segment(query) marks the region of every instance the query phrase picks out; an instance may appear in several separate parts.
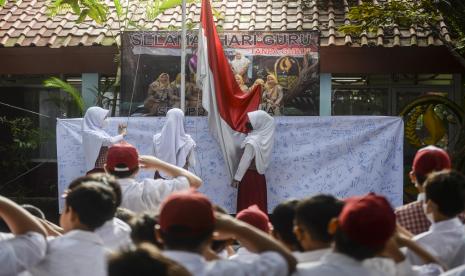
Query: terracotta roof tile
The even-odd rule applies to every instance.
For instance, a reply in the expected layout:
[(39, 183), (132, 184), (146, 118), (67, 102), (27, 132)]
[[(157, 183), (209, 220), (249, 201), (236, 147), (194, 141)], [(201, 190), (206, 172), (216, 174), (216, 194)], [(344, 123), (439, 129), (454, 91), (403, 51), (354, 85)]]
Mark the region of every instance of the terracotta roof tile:
[[(326, 1), (318, 0), (311, 0), (307, 7), (302, 9), (300, 0), (214, 0), (212, 5), (221, 15), (216, 24), (226, 30), (233, 30), (270, 31), (321, 30), (321, 46), (339, 46), (346, 45), (355, 47), (366, 46), (394, 47), (399, 46), (421, 46), (442, 45), (441, 41), (434, 37), (431, 32), (424, 32), (414, 27), (403, 29), (396, 28), (388, 34), (381, 28), (374, 34), (362, 34), (357, 37), (346, 35), (337, 31), (338, 26), (351, 23), (347, 18), (350, 4), (360, 4), (361, 0)], [(81, 24), (74, 23), (77, 17), (70, 12), (51, 18), (47, 16), (46, 0), (19, 0), (15, 2), (9, 1), (0, 11), (0, 47), (31, 46), (56, 48), (70, 46), (83, 46), (98, 45), (107, 46), (116, 44), (110, 33), (118, 32), (119, 25), (116, 21), (116, 14), (111, 15), (106, 27), (99, 26), (87, 19)], [(182, 19), (180, 7), (168, 10), (151, 22), (143, 19), (144, 8), (137, 4), (132, 4), (130, 10), (135, 13), (134, 20), (140, 25), (153, 30), (163, 30), (180, 27)], [(190, 24), (197, 23), (200, 17), (200, 3), (193, 3), (188, 5), (186, 21)], [(451, 39), (446, 25), (442, 21), (440, 27), (447, 41)], [(114, 10), (110, 1), (110, 8)]]

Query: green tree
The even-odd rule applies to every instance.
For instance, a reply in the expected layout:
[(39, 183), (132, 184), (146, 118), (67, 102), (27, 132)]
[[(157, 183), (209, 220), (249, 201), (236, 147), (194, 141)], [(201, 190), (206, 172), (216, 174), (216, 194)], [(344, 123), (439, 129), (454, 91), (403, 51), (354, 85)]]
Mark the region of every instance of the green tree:
[[(103, 0), (52, 0), (48, 5), (48, 12), (50, 17), (60, 17), (67, 12), (71, 12), (78, 16), (75, 24), (85, 24), (85, 20), (89, 18), (93, 21), (90, 25), (106, 29), (116, 44), (118, 51), (115, 57), (115, 61), (117, 64), (117, 72), (115, 80), (111, 85), (106, 84), (101, 87), (95, 87), (96, 97), (96, 104), (102, 104), (105, 92), (109, 91), (113, 92), (113, 100), (105, 99), (111, 102), (112, 110), (112, 116), (115, 115), (117, 100), (120, 89), (121, 71), (121, 60), (120, 56), (121, 50), (121, 36), (122, 32), (132, 30), (130, 31), (144, 30), (148, 29), (144, 25), (140, 25), (135, 18), (135, 12), (131, 7), (135, 2), (138, 6), (142, 6), (145, 12), (144, 17), (147, 21), (151, 21), (168, 9), (173, 8), (182, 4), (182, 0), (145, 0), (127, 1), (113, 0), (111, 7), (108, 2)], [(75, 89), (64, 81), (54, 77), (44, 81), (46, 86), (60, 89), (68, 93), (79, 107), (83, 99), (75, 96)], [(116, 15), (116, 21), (118, 25), (118, 31), (114, 33), (109, 19), (112, 15)], [(192, 0), (187, 0), (188, 3), (195, 2)]]
[[(363, 2), (362, 4), (351, 7), (348, 14), (349, 24), (341, 26), (338, 30), (344, 33), (358, 35), (364, 32), (368, 32), (375, 33), (380, 27), (387, 31), (392, 31), (396, 28), (408, 28), (413, 27), (420, 31), (431, 32), (436, 38), (440, 40), (461, 65), (465, 67), (465, 1), (461, 0), (390, 0), (375, 3), (371, 1)], [(458, 138), (452, 153), (455, 168), (465, 173), (465, 127), (463, 122), (462, 122)], [(444, 31), (446, 26), (449, 32)], [(463, 112), (464, 107), (461, 106)]]
[[(351, 7), (348, 14), (349, 24), (340, 27), (339, 31), (349, 34), (360, 34), (364, 32), (376, 33), (379, 28), (392, 32), (396, 27), (401, 28), (408, 28), (413, 27), (420, 31), (430, 32), (445, 45), (454, 57), (465, 67), (465, 15), (465, 2), (461, 0), (392, 0), (390, 1), (380, 1), (375, 3), (371, 1), (363, 2), (362, 4)], [(444, 32), (444, 22), (445, 24), (450, 32)]]
[[(79, 91), (73, 86), (65, 81), (64, 81), (59, 78), (55, 77), (52, 77), (44, 81), (44, 86), (48, 88), (56, 88), (66, 93), (71, 97), (71, 101), (70, 102), (74, 104), (77, 109), (79, 114), (78, 115), (82, 116), (84, 112), (84, 102), (82, 97)], [(61, 105), (63, 102), (67, 103), (67, 99), (61, 99), (57, 94), (56, 100), (58, 100), (59, 104), (57, 105)]]
[(33, 153), (39, 146), (43, 135), (38, 128), (35, 127), (33, 121), (29, 118), (26, 117), (13, 119), (9, 119), (5, 117), (0, 117), (0, 128), (2, 131), (2, 136), (0, 140), (0, 154), (2, 158), (0, 162), (0, 168), (2, 169), (2, 173), (0, 177), (0, 190), (4, 188), (4, 184), (16, 177), (22, 172), (30, 168), (30, 159)]

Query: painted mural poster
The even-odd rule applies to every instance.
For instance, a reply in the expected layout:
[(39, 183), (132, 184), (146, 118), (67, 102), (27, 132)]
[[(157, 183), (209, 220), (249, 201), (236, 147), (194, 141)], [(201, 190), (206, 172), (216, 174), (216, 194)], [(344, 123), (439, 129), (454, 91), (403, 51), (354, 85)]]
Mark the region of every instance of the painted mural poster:
[[(306, 115), (318, 115), (319, 111), (319, 34), (313, 30), (303, 32), (225, 32), (219, 34), (226, 54), (230, 61), (231, 68), (244, 93), (248, 93), (256, 85), (262, 86), (262, 95), (260, 108), (274, 116), (287, 115), (291, 116)], [(180, 32), (161, 31), (155, 32), (124, 32), (122, 38), (122, 84), (120, 109), (122, 115), (141, 116), (164, 116), (169, 108), (180, 107), (181, 102), (180, 81), (181, 66), (180, 61)], [(185, 112), (187, 116), (202, 116), (206, 113), (201, 106), (202, 91), (197, 87), (195, 78), (197, 63), (197, 30), (187, 33), (186, 81), (186, 108)]]

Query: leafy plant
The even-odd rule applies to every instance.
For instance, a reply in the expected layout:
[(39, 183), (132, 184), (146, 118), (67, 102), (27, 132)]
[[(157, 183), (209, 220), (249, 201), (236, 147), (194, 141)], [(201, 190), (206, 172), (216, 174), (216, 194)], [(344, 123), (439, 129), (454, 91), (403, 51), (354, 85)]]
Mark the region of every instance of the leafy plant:
[[(385, 33), (391, 33), (395, 32), (395, 28), (414, 28), (418, 31), (432, 34), (435, 38), (440, 40), (458, 62), (465, 67), (465, 1), (461, 0), (391, 0), (389, 1), (364, 1), (361, 5), (356, 4), (350, 7), (348, 15), (350, 23), (339, 27), (339, 31), (349, 34), (354, 34), (358, 35), (364, 32), (375, 33), (382, 27)], [(452, 155), (456, 157), (453, 163), (456, 169), (465, 172), (465, 126), (463, 123), (460, 127), (457, 142), (453, 149)], [(446, 24), (448, 32), (445, 31), (444, 23)], [(303, 2), (309, 2), (309, 0), (303, 0)]]
[[(117, 87), (114, 80), (109, 78), (105, 78), (104, 82), (99, 86), (93, 87), (93, 91), (96, 96), (96, 100), (95, 104), (98, 106), (114, 111), (116, 107), (117, 99)], [(112, 96), (110, 97), (106, 94), (110, 92), (111, 94), (112, 92)]]
[[(393, 0), (389, 1), (375, 1), (377, 2), (366, 1), (359, 5), (355, 5), (349, 9), (348, 17), (350, 23), (339, 27), (339, 31), (348, 34), (354, 34), (358, 35), (364, 32), (376, 33), (379, 28), (383, 28), (384, 32), (393, 33), (395, 28), (414, 28), (421, 32), (429, 32), (443, 43), (455, 58), (465, 67), (465, 61), (464, 57), (465, 51), (465, 18), (463, 15), (465, 12), (465, 3), (461, 0), (421, 0), (415, 1), (411, 0), (407, 1), (403, 0)], [(451, 33), (444, 32), (442, 22), (445, 22)], [(455, 40), (448, 39), (451, 35)]]
[[(115, 57), (115, 63), (117, 63), (117, 71), (115, 80), (111, 83), (106, 82), (102, 88), (98, 87), (93, 88), (96, 95), (96, 104), (100, 106), (104, 106), (106, 101), (111, 103), (112, 116), (115, 115), (116, 106), (118, 95), (120, 89), (121, 69), (121, 61), (120, 57), (121, 53), (121, 32), (129, 30), (147, 30), (146, 26), (140, 24), (133, 19), (137, 12), (130, 7), (136, 2), (142, 6), (147, 20), (152, 21), (162, 13), (168, 9), (176, 7), (182, 4), (182, 0), (142, 0), (121, 2), (120, 0), (112, 0), (112, 7), (109, 6), (105, 0), (52, 0), (48, 4), (48, 12), (50, 17), (57, 17), (66, 12), (70, 12), (78, 16), (75, 24), (81, 24), (88, 18), (92, 19), (96, 24), (101, 25), (102, 29), (106, 29), (114, 39), (116, 43), (118, 51)], [(57, 88), (66, 92), (72, 97), (82, 114), (84, 109), (84, 104), (79, 92), (69, 84), (58, 78), (51, 78), (44, 81), (45, 87)], [(119, 32), (113, 33), (109, 18), (111, 17), (112, 13), (116, 14), (116, 20)], [(110, 99), (104, 95), (109, 91), (113, 92), (113, 99)], [(188, 4), (199, 0), (187, 0)], [(193, 28), (194, 24), (190, 24), (187, 28)]]
[(84, 102), (80, 93), (76, 88), (67, 82), (60, 79), (61, 78), (54, 77), (50, 77), (52, 78), (46, 79), (43, 83), (45, 87), (50, 88), (55, 88), (65, 92), (70, 96), (71, 96), (72, 101), (76, 107), (77, 107), (80, 114), (78, 114), (82, 116), (84, 111)]
[(52, 0), (48, 6), (48, 12), (49, 16), (54, 17), (62, 13), (70, 11), (75, 14), (79, 16), (76, 23), (81, 23), (88, 17), (89, 17), (100, 25), (107, 21), (109, 10), (109, 8), (104, 1), (86, 0)]
[(8, 119), (5, 117), (0, 117), (0, 127), (2, 130), (2, 134), (0, 142), (0, 154), (2, 157), (0, 164), (2, 169), (1, 180), (1, 184), (9, 180), (10, 180), (29, 168), (29, 161), (33, 153), (39, 146), (43, 136), (38, 128), (34, 127), (34, 123), (31, 119), (26, 117), (13, 119)]

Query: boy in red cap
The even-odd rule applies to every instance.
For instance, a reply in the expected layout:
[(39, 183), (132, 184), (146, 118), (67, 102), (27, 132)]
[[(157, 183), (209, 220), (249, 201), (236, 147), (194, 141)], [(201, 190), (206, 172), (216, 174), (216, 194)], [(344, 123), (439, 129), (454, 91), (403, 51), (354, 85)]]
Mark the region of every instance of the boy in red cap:
[[(287, 275), (295, 269), (296, 261), (288, 250), (268, 235), (255, 227), (224, 214), (214, 213), (212, 205), (208, 198), (198, 192), (192, 190), (188, 190), (171, 194), (162, 204), (157, 231), (157, 236), (163, 243), (165, 247), (165, 255), (187, 268), (192, 275), (257, 275), (278, 276)], [(224, 237), (234, 237), (245, 247), (250, 251), (258, 253), (258, 258), (250, 263), (244, 263), (231, 260), (218, 260), (207, 263), (202, 254), (210, 245), (214, 232)]]
[[(371, 193), (364, 196), (353, 197), (345, 200), (344, 206), (338, 217), (330, 220), (328, 227), (328, 236), (333, 236), (334, 242), (332, 249), (321, 257), (320, 261), (303, 263), (299, 264), (297, 275), (351, 276), (394, 275), (428, 275), (423, 273), (430, 268), (416, 267), (415, 270), (421, 271), (419, 274), (415, 273), (402, 252), (398, 243), (418, 253), (425, 262), (434, 266), (429, 270), (442, 271), (436, 264), (436, 259), (429, 254), (422, 248), (407, 238), (397, 236), (401, 235), (396, 231), (396, 224), (394, 211), (387, 200), (384, 197)], [(318, 200), (328, 200), (327, 195)], [(378, 256), (383, 256), (383, 258), (373, 258)], [(338, 212), (336, 207), (333, 212)]]
[(319, 262), (314, 262), (299, 264), (299, 275), (319, 275), (332, 276), (355, 275), (359, 276), (378, 275), (383, 275), (364, 266), (362, 261), (373, 257), (382, 252), (388, 242), (394, 233), (396, 225), (394, 212), (390, 205), (385, 198), (374, 194), (369, 194), (361, 197), (354, 197), (347, 199), (342, 211), (337, 218), (332, 219), (328, 227), (328, 231), (330, 235), (334, 235), (334, 246), (332, 251), (322, 257)]
[[(417, 243), (425, 247), (432, 255), (436, 257), (450, 269), (456, 267), (465, 263), (465, 229), (462, 223), (457, 216), (465, 210), (465, 177), (460, 173), (453, 171), (442, 171), (430, 174), (425, 182), (424, 186), (426, 198), (423, 207), (425, 214), (432, 223), (431, 227), (428, 231), (418, 235), (413, 238)], [(408, 250), (407, 255), (412, 264), (417, 265), (423, 264), (423, 261)]]
[[(252, 205), (247, 208), (242, 210), (236, 215), (236, 219), (244, 222), (268, 234), (270, 233), (270, 222), (267, 215), (259, 209), (257, 205)], [(235, 254), (228, 259), (244, 262), (250, 263), (256, 260), (259, 256), (258, 254), (251, 252), (244, 247), (240, 247)]]
[[(105, 170), (116, 178), (121, 187), (123, 197), (121, 207), (126, 208), (135, 212), (141, 212), (148, 211), (157, 212), (160, 204), (166, 196), (173, 192), (191, 187), (198, 188), (202, 183), (201, 179), (192, 173), (184, 169), (175, 166), (151, 156), (139, 156), (135, 147), (128, 143), (119, 143), (109, 148), (107, 156), (107, 162), (105, 165)], [(134, 179), (139, 171), (139, 166), (150, 169), (161, 171), (166, 174), (173, 176), (171, 180), (145, 178), (142, 182), (138, 182)]]
[(417, 189), (419, 193), (417, 201), (405, 205), (398, 208), (396, 211), (397, 222), (403, 227), (415, 235), (425, 232), (428, 230), (431, 224), (428, 220), (423, 211), (424, 193), (424, 182), (429, 174), (433, 172), (451, 168), (451, 162), (448, 153), (440, 148), (433, 146), (427, 146), (427, 147), (420, 149), (416, 154), (413, 161), (412, 169), (409, 174), (411, 180)]

